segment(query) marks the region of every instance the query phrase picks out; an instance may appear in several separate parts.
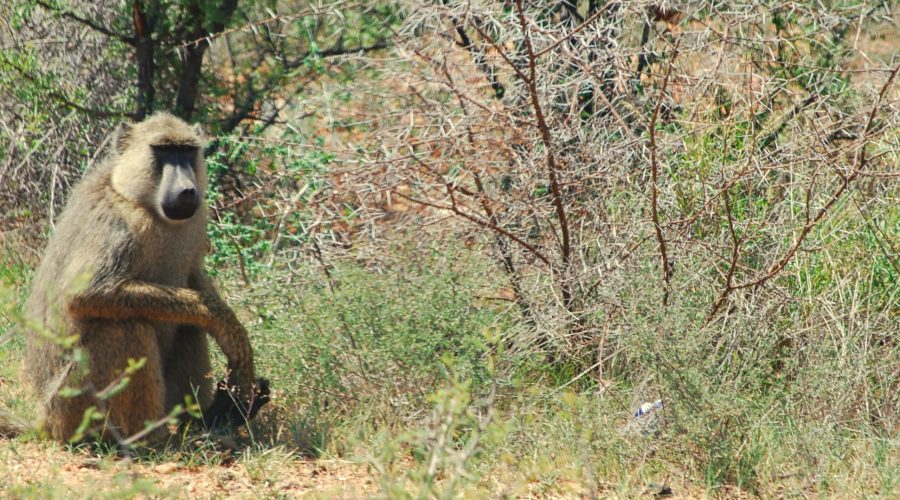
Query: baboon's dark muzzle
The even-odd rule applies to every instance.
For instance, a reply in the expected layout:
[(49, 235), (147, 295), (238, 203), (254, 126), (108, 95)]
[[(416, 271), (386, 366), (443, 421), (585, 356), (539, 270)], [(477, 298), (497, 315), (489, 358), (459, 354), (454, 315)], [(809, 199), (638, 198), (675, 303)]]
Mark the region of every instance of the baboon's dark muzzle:
[(173, 196), (166, 196), (162, 204), (163, 212), (167, 218), (174, 220), (183, 220), (191, 218), (194, 214), (199, 206), (199, 195), (195, 188), (187, 188), (182, 190)]

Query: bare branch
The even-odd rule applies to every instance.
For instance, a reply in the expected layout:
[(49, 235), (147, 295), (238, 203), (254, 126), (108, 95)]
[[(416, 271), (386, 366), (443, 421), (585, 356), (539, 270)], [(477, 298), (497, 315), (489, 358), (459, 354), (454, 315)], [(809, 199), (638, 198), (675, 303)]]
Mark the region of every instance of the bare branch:
[(658, 203), (658, 173), (659, 169), (657, 157), (656, 134), (656, 125), (662, 103), (666, 96), (666, 92), (674, 65), (674, 61), (678, 55), (678, 44), (676, 43), (669, 62), (668, 68), (662, 83), (658, 99), (649, 123), (649, 150), (652, 180), (651, 201), (651, 215), (660, 252), (663, 278), (663, 307), (668, 305), (673, 267), (669, 260), (666, 243), (660, 222)]
[(80, 16), (71, 11), (61, 9), (44, 0), (37, 0), (34, 2), (49, 11), (73, 20), (88, 27), (93, 30), (111, 38), (116, 39), (128, 45), (136, 46), (137, 41), (136, 37), (120, 34), (89, 19)]

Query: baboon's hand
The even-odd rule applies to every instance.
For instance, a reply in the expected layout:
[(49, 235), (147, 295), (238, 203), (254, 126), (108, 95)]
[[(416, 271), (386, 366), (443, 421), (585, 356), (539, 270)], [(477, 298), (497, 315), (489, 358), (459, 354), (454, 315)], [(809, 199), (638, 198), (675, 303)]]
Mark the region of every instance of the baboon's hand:
[(245, 394), (238, 393), (234, 386), (229, 387), (224, 381), (219, 384), (212, 403), (203, 413), (203, 423), (207, 428), (232, 427), (244, 425), (256, 416), (261, 407), (268, 403), (270, 399), (269, 381), (260, 377), (251, 387), (251, 393), (248, 399)]

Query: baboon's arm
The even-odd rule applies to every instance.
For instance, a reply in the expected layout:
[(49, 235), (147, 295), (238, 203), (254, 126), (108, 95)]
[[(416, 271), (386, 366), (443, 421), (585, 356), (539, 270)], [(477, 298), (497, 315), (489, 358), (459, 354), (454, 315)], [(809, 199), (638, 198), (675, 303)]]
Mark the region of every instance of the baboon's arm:
[[(221, 297), (212, 283), (201, 268), (191, 273), (188, 279), (189, 288), (200, 293), (206, 303), (216, 311), (225, 327), (225, 334), (220, 338), (213, 335), (229, 362), (229, 370), (233, 372), (236, 377), (234, 381), (242, 384), (241, 389), (245, 388), (243, 384), (249, 384), (255, 382), (254, 363), (252, 349), (247, 331), (241, 324), (232, 310)], [(232, 366), (230, 352), (235, 351), (235, 358), (241, 360), (240, 366)]]
[(250, 386), (255, 380), (252, 350), (247, 333), (233, 312), (205, 279), (192, 280), (192, 288), (195, 280), (199, 289), (173, 287), (134, 280), (120, 281), (113, 285), (102, 285), (74, 295), (67, 304), (68, 311), (76, 320), (103, 319), (125, 320), (139, 318), (151, 321), (190, 324), (210, 333), (219, 345), (228, 361), (228, 367), (231, 374), (229, 382), (249, 394)]
[[(242, 425), (255, 417), (258, 412), (270, 399), (270, 392), (268, 380), (264, 379), (243, 378), (243, 384), (238, 388), (242, 391), (242, 398), (236, 399), (227, 386), (219, 384), (213, 400), (210, 406), (204, 409), (202, 421), (209, 428), (225, 425), (229, 426)], [(222, 299), (214, 286), (202, 269), (197, 269), (188, 277), (188, 286), (192, 289), (197, 290), (210, 303), (215, 303), (220, 307), (231, 311)], [(246, 337), (246, 333), (240, 325), (236, 317), (231, 313), (235, 323)], [(247, 390), (246, 381), (251, 382), (250, 392), (243, 392)], [(252, 352), (248, 350), (248, 355), (252, 361)], [(244, 377), (253, 376), (252, 372)], [(234, 335), (241, 335), (236, 330)], [(249, 350), (249, 341), (246, 346)]]

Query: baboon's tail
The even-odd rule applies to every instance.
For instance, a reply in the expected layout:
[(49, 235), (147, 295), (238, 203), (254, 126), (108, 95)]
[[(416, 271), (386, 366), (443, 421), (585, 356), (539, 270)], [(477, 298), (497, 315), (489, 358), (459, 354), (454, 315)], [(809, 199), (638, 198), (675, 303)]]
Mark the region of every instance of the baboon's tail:
[(11, 438), (16, 437), (26, 432), (29, 428), (26, 423), (23, 422), (4, 411), (0, 409), (0, 437), (5, 438)]

